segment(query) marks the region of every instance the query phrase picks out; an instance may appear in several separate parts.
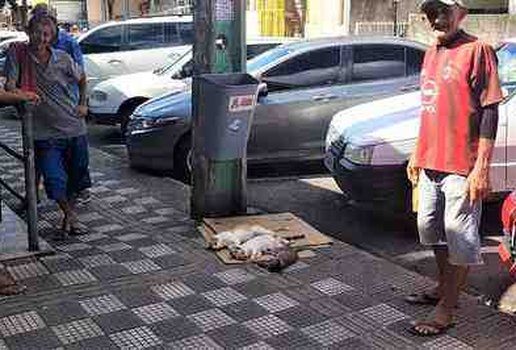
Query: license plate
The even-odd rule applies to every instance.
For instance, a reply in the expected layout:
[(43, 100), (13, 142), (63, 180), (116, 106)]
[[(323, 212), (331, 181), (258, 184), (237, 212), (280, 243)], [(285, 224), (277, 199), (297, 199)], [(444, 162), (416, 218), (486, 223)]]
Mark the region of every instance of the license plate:
[(329, 152), (327, 152), (324, 159), (324, 163), (327, 168), (332, 171), (334, 170), (334, 166), (335, 158), (331, 152), (330, 150)]

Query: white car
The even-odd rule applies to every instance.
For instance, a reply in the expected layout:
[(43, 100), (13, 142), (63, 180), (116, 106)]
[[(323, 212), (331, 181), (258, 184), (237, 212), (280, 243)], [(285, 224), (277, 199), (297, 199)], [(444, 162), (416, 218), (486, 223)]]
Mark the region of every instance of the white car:
[(151, 17), (109, 22), (98, 26), (83, 34), (77, 39), (84, 55), (85, 67), (90, 91), (97, 84), (102, 81), (116, 76), (155, 69), (170, 61), (176, 53), (181, 54), (189, 50), (194, 41), (193, 20), (191, 16), (166, 16), (162, 17)]
[[(192, 63), (192, 50), (190, 46), (187, 51), (183, 53), (175, 52), (171, 53), (170, 62), (159, 69), (116, 77), (100, 83), (90, 90), (89, 97), (89, 105), (90, 119), (99, 124), (121, 124), (122, 133), (124, 132), (130, 116), (137, 106), (150, 99), (166, 93), (171, 93), (175, 91), (182, 91), (187, 87), (187, 83), (183, 80), (191, 75)], [(247, 57), (251, 58), (280, 44), (296, 40), (287, 38), (264, 38), (249, 39), (247, 47)]]
[[(414, 151), (419, 130), (421, 98), (418, 91), (356, 106), (342, 111), (334, 116), (327, 132), (325, 147), (325, 164), (344, 193), (352, 202), (375, 210), (391, 212), (407, 212), (411, 207), (411, 188), (406, 176), (406, 167), (409, 157)], [(499, 107), (499, 119), (498, 130), (490, 173), (492, 187), (494, 194), (511, 191), (516, 188), (516, 120), (513, 116), (516, 112), (516, 68), (516, 41), (504, 43), (497, 52), (500, 64), (499, 70), (502, 83), (508, 95)]]

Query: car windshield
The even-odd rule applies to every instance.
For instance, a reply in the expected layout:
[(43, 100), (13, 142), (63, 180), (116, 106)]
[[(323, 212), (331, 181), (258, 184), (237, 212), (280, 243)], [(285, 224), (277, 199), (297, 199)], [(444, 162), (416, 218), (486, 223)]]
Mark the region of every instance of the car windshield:
[(159, 75), (164, 75), (170, 73), (174, 73), (182, 68), (184, 59), (189, 55), (191, 56), (192, 52), (191, 50), (188, 50), (184, 53), (177, 53), (175, 52), (170, 55), (168, 61), (167, 59), (167, 63), (160, 67), (154, 70), (153, 73)]
[(509, 43), (505, 43), (500, 46), (497, 51), (497, 55), (499, 62), (499, 75), (501, 82), (503, 86), (511, 86), (516, 85), (516, 44)]
[(281, 46), (267, 51), (263, 53), (248, 61), (247, 68), (248, 72), (253, 72), (259, 70), (264, 67), (277, 60), (289, 54), (290, 52), (289, 50)]

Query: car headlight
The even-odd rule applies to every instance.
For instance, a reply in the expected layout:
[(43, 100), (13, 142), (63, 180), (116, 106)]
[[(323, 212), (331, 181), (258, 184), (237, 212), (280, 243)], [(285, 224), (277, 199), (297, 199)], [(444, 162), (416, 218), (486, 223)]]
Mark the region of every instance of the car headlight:
[(95, 100), (101, 102), (106, 101), (108, 98), (108, 94), (100, 90), (93, 90), (90, 96), (90, 99)]
[(164, 118), (160, 118), (150, 119), (151, 118), (140, 119), (139, 128), (140, 129), (147, 129), (164, 126), (174, 124), (181, 118), (175, 117), (162, 117)]
[(374, 146), (368, 145), (370, 146), (361, 146), (350, 144), (346, 144), (344, 151), (344, 158), (349, 161), (356, 164), (363, 165), (367, 165), (371, 164), (371, 162), (374, 150)]

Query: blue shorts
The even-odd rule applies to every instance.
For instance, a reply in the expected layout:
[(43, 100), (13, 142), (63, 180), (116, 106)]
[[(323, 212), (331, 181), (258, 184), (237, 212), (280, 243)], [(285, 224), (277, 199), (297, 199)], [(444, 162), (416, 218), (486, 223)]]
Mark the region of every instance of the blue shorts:
[(89, 166), (88, 143), (86, 135), (77, 137), (34, 141), (37, 170), (43, 177), (47, 197), (57, 201), (71, 199), (81, 191), (92, 186), (88, 168)]
[(420, 181), (418, 185), (419, 194), (418, 215), (418, 229), (421, 243), (425, 245), (440, 246), (447, 246), (449, 257), (449, 263), (455, 265), (477, 265), (483, 263), (479, 230), (482, 209), (482, 201), (477, 201), (471, 204), (469, 200), (467, 178), (461, 175), (444, 173), (430, 170), (422, 170), (420, 174)]

